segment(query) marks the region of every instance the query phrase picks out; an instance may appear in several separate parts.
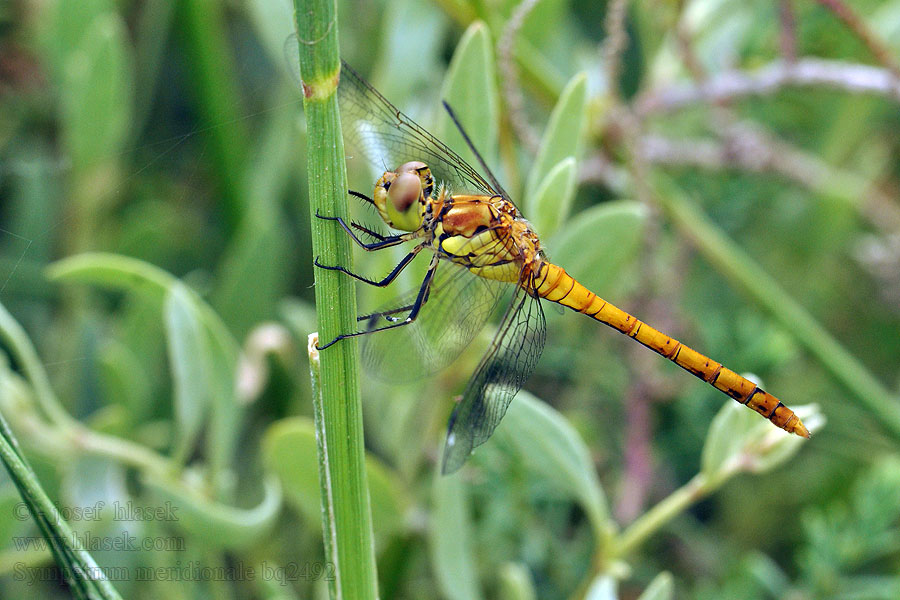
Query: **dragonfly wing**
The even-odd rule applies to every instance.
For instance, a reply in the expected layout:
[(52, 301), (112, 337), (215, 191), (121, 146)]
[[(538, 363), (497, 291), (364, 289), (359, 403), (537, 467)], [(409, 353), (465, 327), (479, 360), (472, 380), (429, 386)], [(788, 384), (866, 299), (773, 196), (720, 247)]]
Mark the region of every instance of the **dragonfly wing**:
[(544, 346), (546, 334), (545, 318), (538, 298), (532, 295), (523, 287), (519, 287), (509, 307), (489, 348), (450, 418), (443, 460), (442, 472), (446, 474), (453, 473), (463, 465), (474, 448), (483, 443), (490, 437), (504, 415), (512, 399), (533, 372)]
[[(364, 336), (362, 351), (363, 362), (368, 372), (388, 381), (412, 381), (440, 370), (454, 360), (471, 341), (497, 307), (504, 290), (510, 285), (476, 276), (463, 267), (444, 260), (439, 263), (425, 302), (416, 320), (408, 325)], [(386, 305), (363, 322), (364, 329), (371, 330), (405, 318), (420, 291), (415, 289)]]
[(342, 126), (345, 139), (353, 148), (363, 153), (371, 164), (382, 170), (393, 169), (404, 163), (414, 160), (426, 162), (436, 179), (450, 185), (456, 192), (480, 192), (490, 195), (499, 194), (508, 197), (504, 191), (496, 189), (456, 153), (395, 107), (342, 60), (342, 69), (338, 92)]

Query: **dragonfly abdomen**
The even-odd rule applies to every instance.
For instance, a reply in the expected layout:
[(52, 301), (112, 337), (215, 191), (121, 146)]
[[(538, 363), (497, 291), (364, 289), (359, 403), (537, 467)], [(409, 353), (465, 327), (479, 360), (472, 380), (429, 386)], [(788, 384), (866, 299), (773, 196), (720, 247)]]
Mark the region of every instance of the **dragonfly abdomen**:
[(655, 352), (667, 358), (682, 368), (767, 418), (775, 425), (789, 432), (808, 438), (809, 432), (793, 411), (784, 405), (775, 397), (761, 389), (756, 384), (669, 336), (664, 334), (601, 298), (583, 286), (561, 267), (545, 262), (538, 267), (535, 276), (535, 288), (539, 296), (573, 309), (607, 325), (631, 337)]

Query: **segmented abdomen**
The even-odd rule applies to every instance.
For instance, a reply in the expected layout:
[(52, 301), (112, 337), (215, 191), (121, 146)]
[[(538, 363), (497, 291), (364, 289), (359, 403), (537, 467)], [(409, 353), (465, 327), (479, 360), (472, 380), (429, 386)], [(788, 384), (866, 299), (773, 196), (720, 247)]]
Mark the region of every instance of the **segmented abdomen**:
[(539, 296), (573, 309), (607, 325), (631, 337), (739, 402), (751, 408), (784, 430), (808, 438), (810, 433), (793, 411), (749, 380), (678, 341), (664, 334), (601, 298), (576, 281), (559, 266), (544, 262), (535, 270), (534, 285)]

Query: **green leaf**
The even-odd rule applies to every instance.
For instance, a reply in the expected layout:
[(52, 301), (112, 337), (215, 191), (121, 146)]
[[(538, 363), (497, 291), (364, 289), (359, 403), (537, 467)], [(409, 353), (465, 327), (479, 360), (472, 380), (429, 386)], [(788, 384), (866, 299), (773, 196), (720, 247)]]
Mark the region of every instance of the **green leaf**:
[(211, 376), (210, 351), (202, 329), (197, 308), (190, 293), (183, 284), (176, 283), (171, 287), (164, 304), (164, 319), (168, 344), (170, 369), (173, 378), (174, 398), (174, 412), (177, 434), (174, 455), (176, 462), (185, 463), (194, 450), (202, 425), (211, 405), (211, 386), (214, 380)]
[(268, 476), (263, 483), (263, 497), (256, 506), (246, 509), (215, 502), (207, 496), (188, 490), (179, 482), (167, 480), (146, 478), (145, 482), (154, 498), (154, 505), (160, 507), (165, 511), (159, 520), (169, 522), (175, 527), (196, 537), (212, 549), (241, 550), (269, 536), (279, 516), (282, 504), (282, 490), (277, 478)]
[(592, 524), (595, 534), (603, 537), (610, 527), (608, 508), (602, 487), (597, 476), (587, 447), (577, 432), (564, 417), (548, 405), (525, 392), (520, 392), (510, 406), (502, 424), (496, 433), (507, 439), (517, 451), (521, 462), (552, 482), (554, 486), (569, 493), (581, 503)]
[(552, 260), (590, 289), (602, 296), (621, 278), (623, 268), (634, 258), (641, 244), (643, 228), (647, 215), (646, 208), (637, 202), (624, 200), (598, 205), (582, 212), (568, 222), (549, 244), (549, 253)]
[[(442, 99), (450, 105), (477, 150), (489, 164), (496, 154), (499, 117), (494, 57), (492, 53), (490, 36), (486, 24), (475, 21), (466, 31), (459, 43), (449, 66), (442, 88)], [(477, 161), (443, 107), (437, 125), (438, 136), (472, 165), (478, 167)]]
[(230, 489), (230, 466), (233, 459), (238, 437), (241, 433), (241, 415), (244, 408), (238, 403), (237, 392), (237, 377), (236, 373), (239, 350), (237, 343), (216, 314), (194, 294), (198, 315), (201, 319), (209, 358), (208, 366), (209, 388), (212, 401), (210, 419), (206, 440), (206, 453), (209, 464), (210, 480), (220, 499), (231, 496), (226, 494)]
[(85, 31), (80, 43), (66, 61), (61, 89), (62, 121), (65, 142), (74, 166), (78, 170), (114, 159), (126, 140), (131, 114), (133, 82), (130, 50), (124, 24), (116, 13), (110, 12), (94, 18)]
[(84, 0), (79, 2), (58, 1), (51, 4), (51, 10), (47, 11), (44, 27), (40, 28), (41, 43), (51, 63), (54, 76), (57, 80), (61, 80), (66, 60), (75, 48), (81, 46), (83, 40), (92, 23), (100, 17), (115, 12), (115, 7), (112, 0)]
[(674, 593), (674, 581), (671, 573), (665, 571), (658, 574), (642, 593), (638, 600), (671, 600)]
[[(317, 459), (314, 421), (305, 417), (294, 417), (281, 420), (271, 425), (262, 438), (263, 459), (268, 471), (276, 475), (282, 483), (287, 500), (296, 506), (312, 526), (320, 522), (321, 511), (319, 473)], [(403, 525), (403, 517), (411, 501), (404, 485), (393, 471), (372, 456), (366, 456), (366, 466), (373, 521), (376, 535), (382, 538), (400, 530)]]
[(536, 600), (537, 596), (533, 580), (529, 571), (526, 566), (520, 563), (514, 563), (510, 562), (503, 564), (499, 571), (500, 587), (500, 592), (499, 597), (503, 600)]
[(568, 157), (556, 164), (544, 178), (534, 195), (531, 212), (527, 216), (541, 235), (548, 237), (554, 234), (567, 219), (575, 196), (576, 188), (577, 166), (576, 160), (572, 157)]
[(429, 534), (432, 568), (437, 578), (438, 584), (443, 596), (449, 600), (475, 600), (482, 597), (480, 590), (472, 542), (471, 521), (465, 484), (460, 476), (445, 477), (436, 472), (432, 487), (433, 512), (429, 529)]
[(311, 419), (304, 417), (293, 417), (275, 422), (266, 431), (262, 440), (262, 457), (267, 470), (277, 476), (281, 481), (287, 501), (295, 505), (311, 524), (318, 524), (321, 510), (314, 424)]
[(223, 259), (216, 290), (210, 300), (239, 339), (244, 336), (255, 324), (272, 316), (279, 298), (283, 296), (292, 265), (287, 261), (288, 234), (279, 216), (268, 211), (251, 211), (239, 228)]
[[(383, 16), (379, 25), (381, 32), (379, 54), (370, 82), (378, 82), (380, 90), (399, 100), (409, 98), (425, 82), (434, 82), (438, 63), (443, 69), (445, 15), (436, 4), (416, 0), (388, 0), (381, 10)], [(366, 43), (355, 50), (368, 50)], [(404, 34), (396, 35), (400, 30)]]
[(890, 528), (900, 515), (900, 460), (895, 456), (889, 456), (882, 459), (870, 468), (865, 477), (856, 484), (853, 495), (853, 508), (859, 517), (856, 521), (862, 531), (881, 532)]
[(253, 209), (246, 214), (229, 242), (218, 271), (210, 301), (236, 336), (240, 339), (260, 321), (272, 318), (277, 300), (283, 297), (297, 262), (288, 259), (290, 233), (279, 209), (285, 181), (289, 178), (293, 165), (292, 144), (293, 140), (292, 115), (286, 111), (277, 111), (268, 121), (263, 135), (252, 151), (253, 162), (248, 169), (242, 194)]
[(180, 432), (176, 457), (183, 460), (191, 450), (204, 416), (209, 415), (210, 428), (206, 437), (210, 480), (219, 498), (223, 497), (226, 474), (240, 430), (238, 423), (239, 410), (235, 385), (238, 345), (218, 316), (190, 288), (166, 272), (143, 261), (118, 255), (99, 253), (86, 253), (59, 261), (48, 268), (49, 276), (57, 280), (91, 282), (131, 292), (142, 292), (159, 304), (164, 314), (171, 369), (176, 382), (175, 410)]
[(49, 278), (59, 281), (89, 283), (130, 292), (146, 294), (161, 304), (166, 293), (178, 280), (167, 272), (146, 262), (126, 256), (106, 253), (83, 253), (57, 261), (48, 267), (47, 272)]
[(544, 133), (537, 157), (529, 173), (526, 185), (526, 192), (522, 207), (526, 214), (532, 214), (536, 200), (536, 194), (540, 184), (557, 164), (566, 158), (573, 157), (577, 159), (580, 155), (587, 122), (587, 90), (586, 75), (581, 73), (571, 79), (562, 93), (551, 114), (550, 119)]
[(148, 416), (152, 404), (151, 393), (151, 384), (144, 365), (133, 353), (130, 348), (114, 340), (110, 340), (100, 347), (97, 360), (99, 381), (104, 397), (109, 404), (123, 407), (132, 423), (137, 422)]

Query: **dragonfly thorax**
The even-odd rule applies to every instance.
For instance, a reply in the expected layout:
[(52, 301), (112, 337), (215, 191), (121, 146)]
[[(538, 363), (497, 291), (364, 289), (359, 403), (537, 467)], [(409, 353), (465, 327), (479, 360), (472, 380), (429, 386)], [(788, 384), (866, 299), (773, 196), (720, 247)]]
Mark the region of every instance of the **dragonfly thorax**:
[(414, 231), (420, 227), (424, 218), (426, 204), (434, 189), (434, 179), (428, 166), (420, 161), (412, 161), (400, 165), (396, 170), (385, 172), (376, 184), (373, 196), (373, 202), (383, 220), (391, 227), (405, 231)]

